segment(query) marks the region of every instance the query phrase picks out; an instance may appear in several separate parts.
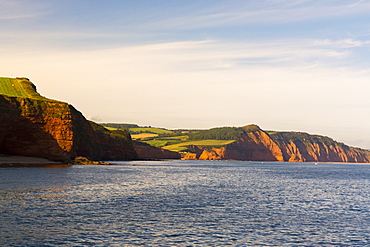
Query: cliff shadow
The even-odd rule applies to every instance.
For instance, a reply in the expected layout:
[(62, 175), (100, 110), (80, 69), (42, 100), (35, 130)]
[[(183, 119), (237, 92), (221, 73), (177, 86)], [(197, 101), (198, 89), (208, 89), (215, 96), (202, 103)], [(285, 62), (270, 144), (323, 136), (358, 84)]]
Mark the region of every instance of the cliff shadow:
[(66, 161), (70, 160), (70, 154), (63, 150), (58, 144), (57, 140), (50, 134), (46, 132), (43, 128), (45, 124), (43, 121), (31, 120), (34, 116), (27, 117), (22, 115), (21, 105), (17, 99), (15, 98), (0, 96), (0, 153), (8, 155), (12, 155), (36, 157), (44, 158), (55, 161)]

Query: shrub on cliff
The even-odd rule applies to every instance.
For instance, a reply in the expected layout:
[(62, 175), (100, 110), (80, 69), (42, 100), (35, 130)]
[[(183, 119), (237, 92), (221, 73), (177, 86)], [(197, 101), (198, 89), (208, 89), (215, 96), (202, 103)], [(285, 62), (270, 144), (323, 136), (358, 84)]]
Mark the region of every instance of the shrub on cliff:
[(138, 128), (140, 127), (136, 124), (132, 124), (118, 123), (104, 123), (100, 125), (103, 125), (105, 127), (119, 129), (127, 129), (134, 128)]
[(89, 122), (92, 127), (94, 131), (100, 134), (108, 135), (115, 139), (118, 139), (125, 142), (130, 143), (132, 142), (130, 133), (126, 130), (124, 129), (116, 130), (112, 130), (112, 131), (107, 129), (101, 125), (91, 121), (89, 121)]

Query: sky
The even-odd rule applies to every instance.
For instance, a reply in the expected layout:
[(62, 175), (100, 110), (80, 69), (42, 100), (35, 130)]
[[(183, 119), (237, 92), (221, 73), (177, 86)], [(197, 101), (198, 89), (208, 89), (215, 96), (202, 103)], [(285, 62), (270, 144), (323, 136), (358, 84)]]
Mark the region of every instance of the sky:
[(328, 136), (352, 146), (370, 149), (370, 55), (370, 0), (258, 0), (185, 0), (130, 0), (0, 0), (0, 76), (27, 77), (37, 86), (39, 93), (47, 97), (70, 103), (89, 119), (97, 122), (131, 123), (173, 129), (203, 129), (224, 126), (242, 126), (257, 123), (263, 130), (299, 131)]

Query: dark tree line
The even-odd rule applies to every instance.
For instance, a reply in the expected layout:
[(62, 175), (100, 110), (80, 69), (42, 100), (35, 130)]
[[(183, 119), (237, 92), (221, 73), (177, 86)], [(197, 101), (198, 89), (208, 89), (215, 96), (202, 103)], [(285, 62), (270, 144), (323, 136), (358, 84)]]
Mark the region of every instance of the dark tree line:
[(204, 140), (208, 139), (221, 140), (234, 140), (238, 139), (241, 134), (245, 132), (242, 128), (230, 127), (221, 127), (219, 128), (215, 128), (207, 130), (202, 130), (197, 132), (189, 133), (189, 139), (192, 140)]

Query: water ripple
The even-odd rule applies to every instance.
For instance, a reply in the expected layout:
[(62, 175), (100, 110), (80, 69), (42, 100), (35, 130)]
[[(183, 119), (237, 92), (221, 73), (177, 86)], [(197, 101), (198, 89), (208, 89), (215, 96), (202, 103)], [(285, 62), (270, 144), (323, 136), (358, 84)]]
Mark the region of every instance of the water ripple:
[(118, 166), (76, 166), (58, 169), (24, 168), (1, 169), (0, 180), (7, 183), (0, 183), (0, 245), (5, 246), (210, 246), (359, 246), (370, 245), (370, 231), (368, 225), (370, 218), (370, 166), (360, 165), (340, 165), (328, 164), (316, 166), (309, 164), (266, 163), (249, 162), (215, 162), (181, 161), (162, 162), (145, 161), (141, 162), (123, 162)]

